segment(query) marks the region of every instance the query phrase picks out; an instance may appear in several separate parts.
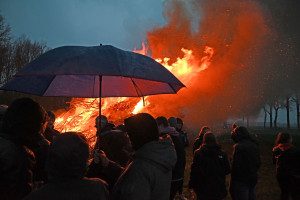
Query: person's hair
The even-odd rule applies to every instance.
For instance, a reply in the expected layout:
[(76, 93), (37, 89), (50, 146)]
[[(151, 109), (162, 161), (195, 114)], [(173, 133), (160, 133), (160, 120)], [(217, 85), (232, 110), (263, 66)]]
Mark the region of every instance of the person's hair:
[(168, 127), (168, 121), (165, 117), (161, 116), (159, 117), (157, 117), (156, 120), (158, 126), (163, 125), (164, 127)]
[(55, 121), (55, 117), (56, 118), (54, 113), (52, 111), (48, 110), (47, 112), (49, 119)]
[(206, 132), (210, 130), (211, 129), (207, 126), (202, 126), (202, 127), (199, 133), (199, 137), (203, 137)]
[(216, 139), (214, 134), (210, 131), (209, 131), (205, 133), (203, 137), (203, 144), (216, 144)]
[(145, 144), (149, 142), (154, 141), (159, 139), (159, 133), (157, 124), (155, 120), (150, 114), (144, 113), (140, 113), (136, 115), (135, 115), (124, 120), (125, 126), (131, 142), (133, 150), (137, 150), (140, 148)]
[(44, 108), (38, 103), (29, 98), (18, 98), (10, 105), (5, 113), (3, 120), (2, 129), (5, 134), (9, 135), (10, 138), (16, 141), (18, 141), (24, 144), (29, 141), (35, 140), (41, 137), (41, 133), (40, 132), (42, 127), (47, 120), (48, 116)]
[(49, 150), (46, 165), (46, 170), (50, 178), (58, 179), (73, 178), (83, 178), (86, 172), (87, 162), (89, 155), (89, 147), (86, 139), (84, 135), (80, 133), (72, 132), (67, 132), (59, 135), (54, 138), (49, 148)]
[(279, 133), (276, 140), (276, 145), (287, 143), (291, 143), (292, 142), (292, 138), (290, 134), (285, 132), (279, 132)]
[(251, 138), (250, 137), (249, 135), (250, 135), (246, 127), (241, 126), (237, 126), (231, 133), (231, 138), (232, 138), (234, 142), (238, 142), (243, 139), (247, 138)]
[(183, 120), (179, 118), (176, 118), (177, 122), (177, 124), (182, 124), (183, 126)]

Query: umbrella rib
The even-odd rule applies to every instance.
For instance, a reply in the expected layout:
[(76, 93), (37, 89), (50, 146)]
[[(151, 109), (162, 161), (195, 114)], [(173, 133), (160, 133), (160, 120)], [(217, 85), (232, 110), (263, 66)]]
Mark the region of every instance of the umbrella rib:
[(138, 97), (140, 97), (139, 93), (140, 91), (141, 96), (145, 96), (142, 94), (142, 92), (138, 87), (133, 79), (131, 78), (132, 81), (137, 93)]
[(49, 83), (49, 84), (44, 91), (43, 94), (44, 95), (46, 91), (47, 91), (55, 77), (57, 76), (55, 74), (52, 79)]
[(169, 83), (168, 84), (174, 92), (175, 93), (177, 93), (173, 86)]

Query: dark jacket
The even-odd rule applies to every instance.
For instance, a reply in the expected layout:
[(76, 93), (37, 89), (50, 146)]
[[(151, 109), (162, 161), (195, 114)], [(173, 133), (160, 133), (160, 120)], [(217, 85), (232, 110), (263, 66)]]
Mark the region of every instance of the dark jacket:
[(103, 167), (101, 163), (96, 164), (94, 161), (92, 161), (88, 168), (87, 172), (86, 177), (93, 178), (99, 178), (107, 182), (109, 187), (108, 186), (109, 191), (111, 191), (117, 180), (123, 172), (124, 170), (125, 169), (118, 164), (112, 161), (109, 162), (108, 166), (104, 167)]
[(177, 130), (178, 133), (179, 131), (179, 135), (182, 141), (183, 141), (184, 147), (188, 147), (189, 145), (189, 140), (186, 132), (182, 130)]
[(194, 154), (194, 158), (193, 162), (191, 166), (191, 172), (190, 177), (189, 188), (193, 188), (199, 199), (222, 199), (226, 197), (227, 193), (225, 182), (225, 175), (230, 174), (230, 166), (226, 152), (221, 151), (221, 147), (216, 144), (213, 145), (202, 145), (200, 149), (196, 150)]
[(113, 190), (112, 196), (112, 200), (164, 200), (169, 199), (171, 182), (172, 170), (176, 162), (176, 155), (174, 147), (170, 138), (165, 138), (158, 141), (153, 141), (145, 144), (140, 148), (136, 152), (132, 162), (128, 166), (117, 182)]
[(260, 158), (259, 151), (257, 143), (256, 143), (249, 138), (245, 138), (237, 142), (233, 147), (233, 154), (232, 167), (231, 180), (234, 181), (239, 181), (249, 186), (255, 186), (257, 182), (257, 172), (260, 166)]
[(32, 190), (32, 170), (35, 162), (34, 158), (34, 154), (26, 147), (13, 141), (0, 136), (0, 200), (11, 200), (22, 199), (26, 195)]
[(178, 132), (172, 127), (166, 127), (161, 133), (162, 136), (167, 135), (167, 134), (170, 135), (175, 147), (177, 157), (177, 161), (172, 173), (172, 181), (181, 180), (184, 178), (184, 173), (186, 161), (185, 155), (186, 155), (183, 143), (180, 137)]
[(291, 144), (288, 148), (288, 145), (280, 144), (280, 145), (273, 148), (273, 161), (275, 165), (276, 163), (276, 170), (277, 176), (287, 176), (285, 177), (292, 176), (299, 176), (300, 178), (300, 150), (296, 147), (292, 145)]
[(24, 200), (81, 200), (104, 200), (108, 199), (108, 193), (105, 187), (105, 183), (99, 179), (89, 179), (86, 178), (82, 179), (74, 179), (54, 181), (49, 180), (49, 183), (44, 186), (40, 189), (34, 192), (27, 196)]

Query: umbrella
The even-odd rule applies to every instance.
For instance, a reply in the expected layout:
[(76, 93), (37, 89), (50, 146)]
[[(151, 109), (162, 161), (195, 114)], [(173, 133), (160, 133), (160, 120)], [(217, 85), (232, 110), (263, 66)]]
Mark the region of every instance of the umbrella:
[(78, 46), (64, 46), (53, 49), (43, 54), (28, 64), (18, 72), (3, 86), (0, 89), (20, 92), (42, 96), (100, 98), (99, 115), (101, 115), (101, 97), (141, 97), (158, 94), (176, 94), (184, 85), (174, 75), (163, 66), (151, 58), (140, 54), (119, 49), (110, 45), (91, 46), (90, 47)]

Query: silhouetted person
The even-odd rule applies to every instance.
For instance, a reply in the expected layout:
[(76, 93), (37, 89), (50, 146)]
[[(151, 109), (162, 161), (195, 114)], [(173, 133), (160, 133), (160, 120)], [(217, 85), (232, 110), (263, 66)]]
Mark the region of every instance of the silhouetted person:
[(291, 195), (293, 200), (297, 200), (300, 199), (300, 150), (292, 144), (292, 138), (290, 134), (284, 132), (280, 132), (277, 137), (276, 145), (273, 149), (273, 163), (276, 164), (276, 175), (281, 191), (281, 195), (280, 200), (288, 200)]
[(183, 130), (182, 131), (183, 126), (183, 122), (182, 119), (178, 118), (176, 118), (177, 122), (176, 129), (177, 133), (178, 131), (179, 133), (184, 145), (184, 147), (188, 147), (189, 145), (189, 141), (187, 133)]
[(247, 128), (241, 126), (237, 126), (231, 133), (231, 137), (235, 143), (233, 147), (233, 151), (232, 170), (231, 175), (230, 190), (231, 196), (233, 200), (252, 200), (256, 199), (256, 191), (255, 187), (257, 183), (257, 172), (260, 166), (260, 158), (258, 146), (257, 142), (252, 139), (249, 134)]
[(21, 199), (30, 192), (32, 191), (33, 187), (32, 173), (35, 161), (33, 152), (28, 147), (29, 145), (33, 145), (39, 142), (46, 127), (47, 113), (41, 105), (29, 98), (21, 98), (15, 100), (8, 108), (4, 115), (2, 131), (0, 135), (0, 199)]
[(47, 111), (48, 117), (48, 123), (46, 129), (44, 133), (45, 138), (49, 141), (52, 142), (54, 137), (59, 135), (61, 133), (55, 129), (54, 128), (55, 118), (55, 114), (51, 111)]
[(168, 137), (161, 139), (159, 137), (159, 131), (155, 120), (151, 115), (144, 113), (140, 113), (124, 120), (127, 132), (129, 136), (132, 146), (135, 151), (135, 154), (132, 161), (125, 170), (114, 187), (112, 197), (113, 200), (141, 200), (145, 199), (158, 200), (165, 200), (169, 198), (172, 172), (172, 168), (174, 167), (176, 160), (176, 155), (172, 140)]
[(189, 184), (189, 188), (194, 190), (197, 196), (197, 200), (219, 200), (223, 199), (227, 196), (227, 192), (225, 182), (225, 176), (230, 173), (230, 166), (227, 155), (224, 151), (221, 150), (221, 146), (217, 144), (214, 134), (210, 132), (206, 132), (203, 138), (203, 143), (201, 147), (194, 152), (194, 157), (193, 162), (191, 166), (191, 171)]
[(194, 152), (202, 145), (203, 141), (203, 137), (206, 132), (210, 131), (210, 128), (207, 126), (203, 126), (200, 131), (199, 134), (198, 138), (196, 139), (195, 139), (193, 147), (193, 152)]
[[(165, 137), (168, 135), (171, 137), (175, 147), (177, 158), (176, 164), (172, 172), (172, 180), (171, 185), (170, 198), (169, 199), (173, 200), (176, 194), (180, 189), (183, 183), (185, 166), (186, 160), (185, 155), (185, 151), (184, 146), (179, 135), (179, 134), (174, 127), (169, 126), (169, 124), (166, 118), (161, 116), (156, 119), (156, 120), (160, 134), (160, 136)], [(174, 117), (175, 121), (174, 121), (176, 125), (176, 120)]]
[(108, 198), (108, 195), (105, 182), (100, 179), (95, 178), (93, 179), (89, 179), (84, 177), (87, 167), (87, 163), (89, 155), (89, 147), (85, 138), (81, 133), (68, 132), (56, 136), (50, 146), (49, 150), (49, 154), (47, 159), (46, 170), (48, 174), (48, 183), (41, 188), (29, 194), (24, 200), (38, 200), (42, 199), (47, 200), (47, 199), (52, 200), (54, 199), (59, 200), (83, 200), (81, 199), (90, 200), (104, 200)]

